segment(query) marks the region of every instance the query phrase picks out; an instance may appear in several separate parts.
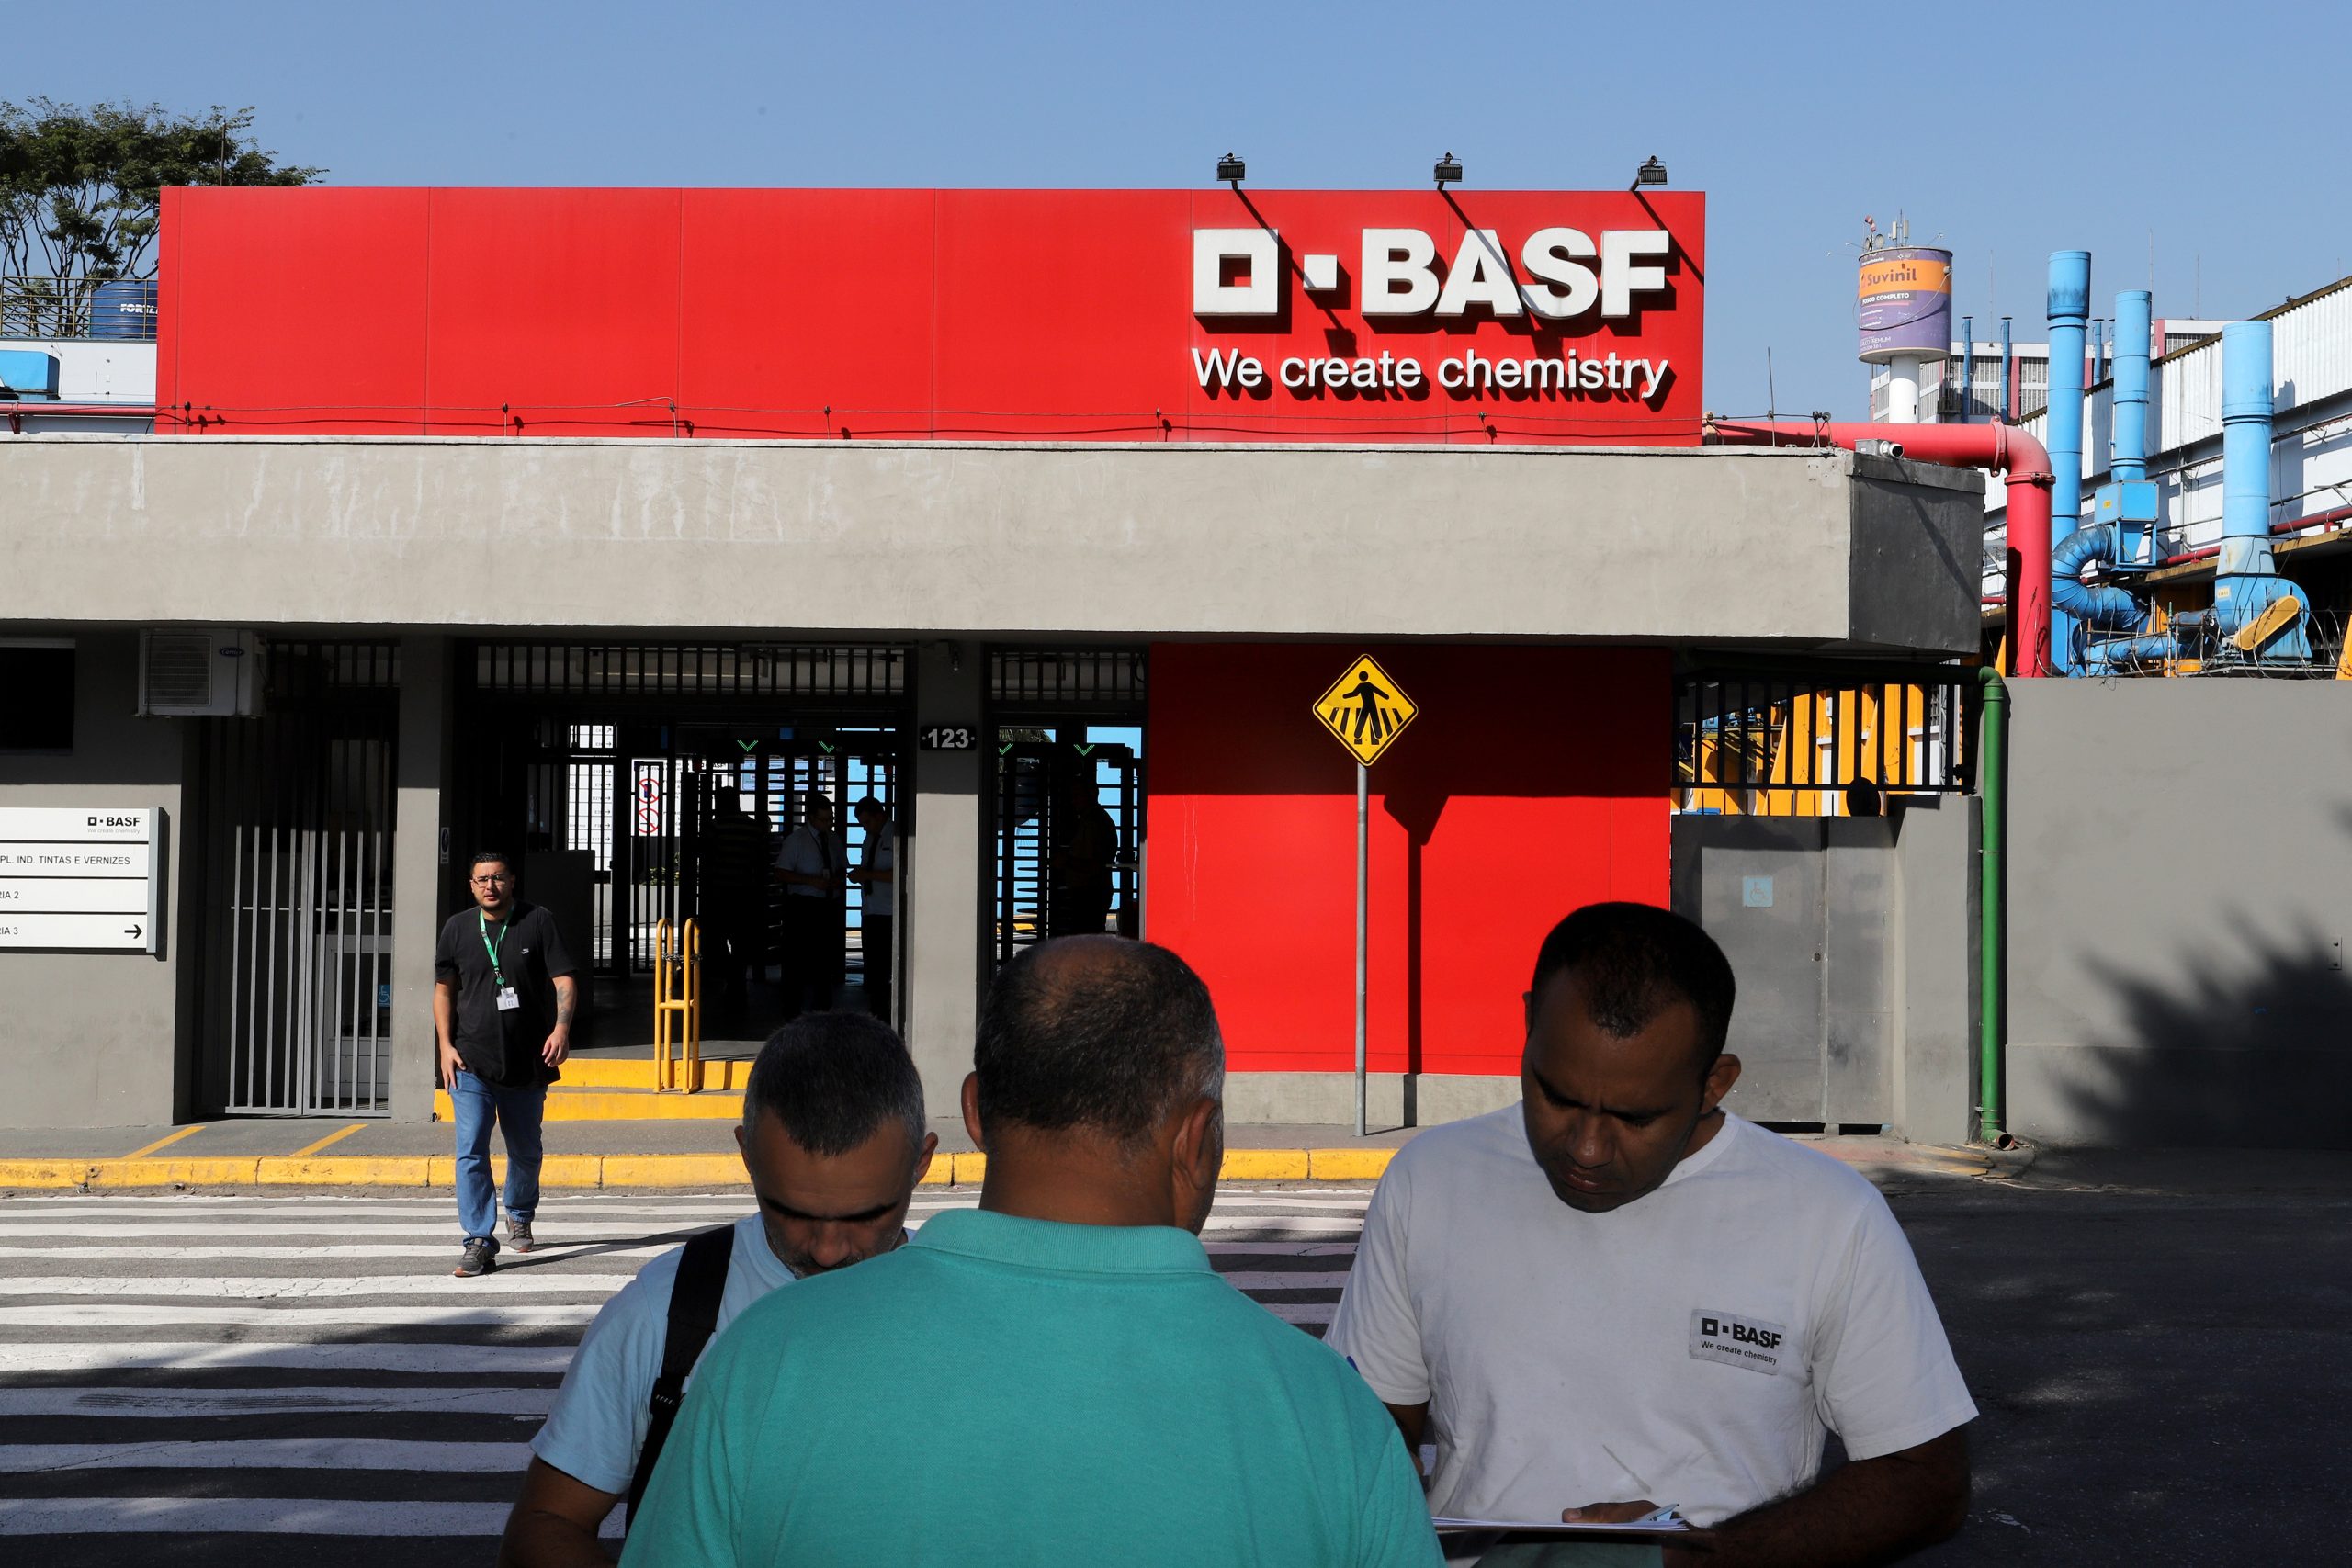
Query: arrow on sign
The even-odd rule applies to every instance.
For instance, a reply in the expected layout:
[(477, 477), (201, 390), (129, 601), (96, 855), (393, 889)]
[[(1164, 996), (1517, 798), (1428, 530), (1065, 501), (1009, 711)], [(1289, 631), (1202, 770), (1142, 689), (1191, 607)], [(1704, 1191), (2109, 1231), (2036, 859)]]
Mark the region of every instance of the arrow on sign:
[(143, 933), (143, 928), (137, 926), (126, 929), (125, 933), (136, 939), (141, 937)]
[(1084, 757), (1090, 755), (1096, 743), (1073, 743), (1074, 748), (1080, 756)]
[(756, 740), (748, 741), (739, 740), (737, 743), (741, 750), (747, 754), (755, 750), (760, 742)]

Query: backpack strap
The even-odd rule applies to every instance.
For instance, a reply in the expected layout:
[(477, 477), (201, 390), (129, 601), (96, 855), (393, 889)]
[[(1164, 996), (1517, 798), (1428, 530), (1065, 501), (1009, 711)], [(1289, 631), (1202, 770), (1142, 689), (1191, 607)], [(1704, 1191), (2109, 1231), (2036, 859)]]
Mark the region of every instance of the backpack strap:
[(671, 1293), (662, 1367), (651, 1389), (649, 1426), (627, 1499), (629, 1519), (638, 1511), (679, 1411), (686, 1380), (715, 1331), (731, 1258), (734, 1226), (731, 1223), (695, 1235), (684, 1246)]

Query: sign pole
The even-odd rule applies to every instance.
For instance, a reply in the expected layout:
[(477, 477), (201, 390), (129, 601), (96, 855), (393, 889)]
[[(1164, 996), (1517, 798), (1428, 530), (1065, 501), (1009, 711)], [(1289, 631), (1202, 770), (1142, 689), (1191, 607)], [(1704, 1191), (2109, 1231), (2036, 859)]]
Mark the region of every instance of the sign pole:
[(1314, 711), (1320, 724), (1356, 761), (1356, 863), (1354, 1010), (1355, 1125), (1358, 1138), (1367, 1134), (1368, 842), (1369, 829), (1369, 768), (1413, 719), (1419, 708), (1369, 655), (1357, 659), (1339, 680), (1316, 701)]
[(1366, 1135), (1368, 888), (1368, 766), (1360, 761), (1357, 770), (1354, 1016), (1355, 1077), (1355, 1131), (1359, 1139)]

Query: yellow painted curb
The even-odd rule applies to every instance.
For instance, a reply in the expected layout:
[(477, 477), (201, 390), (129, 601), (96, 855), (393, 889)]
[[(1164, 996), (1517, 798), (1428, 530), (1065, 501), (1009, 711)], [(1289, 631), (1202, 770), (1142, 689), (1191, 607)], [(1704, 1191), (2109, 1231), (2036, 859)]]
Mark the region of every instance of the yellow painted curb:
[(1219, 1179), (1225, 1180), (1303, 1180), (1308, 1178), (1310, 1162), (1307, 1150), (1229, 1149), (1225, 1154)]
[[(456, 1156), (342, 1156), (196, 1158), (0, 1160), (0, 1189), (38, 1190), (122, 1189), (177, 1186), (272, 1186), (452, 1188), (456, 1178)], [(555, 1189), (644, 1188), (738, 1188), (746, 1180), (738, 1156), (717, 1154), (547, 1156), (541, 1168), (542, 1186)], [(1227, 1181), (1373, 1180), (1384, 1171), (1395, 1154), (1389, 1149), (1227, 1150), (1219, 1177)], [(987, 1157), (983, 1153), (940, 1151), (923, 1179), (924, 1186), (977, 1185), (985, 1179)], [(490, 1160), (494, 1179), (503, 1181), (508, 1162), (502, 1154)]]
[(243, 1158), (118, 1159), (89, 1162), (87, 1181), (93, 1187), (123, 1188), (181, 1185), (254, 1185), (258, 1156)]
[(733, 1155), (665, 1155), (658, 1156), (610, 1156), (602, 1157), (602, 1185), (608, 1187), (737, 1187), (746, 1184), (746, 1173), (741, 1158)]
[[(601, 1185), (605, 1156), (546, 1156), (541, 1163), (540, 1180), (542, 1187), (594, 1189)], [(435, 1156), (425, 1158), (424, 1186), (454, 1187), (456, 1179), (456, 1156)], [(508, 1163), (503, 1156), (492, 1156), (491, 1162), (493, 1181), (503, 1183)]]
[(93, 1162), (85, 1159), (0, 1160), (0, 1188), (38, 1190), (79, 1189), (87, 1181)]
[[(594, 1189), (602, 1185), (605, 1156), (546, 1156), (543, 1160), (540, 1175), (541, 1185), (546, 1187)], [(739, 1173), (741, 1162), (729, 1159)]]
[(286, 1156), (259, 1158), (254, 1179), (263, 1185), (304, 1185), (423, 1187), (429, 1184), (429, 1158), (425, 1156)]
[(1395, 1156), (1396, 1150), (1385, 1148), (1339, 1149), (1327, 1148), (1307, 1150), (1308, 1175), (1311, 1179), (1329, 1180), (1376, 1180), (1382, 1176)]

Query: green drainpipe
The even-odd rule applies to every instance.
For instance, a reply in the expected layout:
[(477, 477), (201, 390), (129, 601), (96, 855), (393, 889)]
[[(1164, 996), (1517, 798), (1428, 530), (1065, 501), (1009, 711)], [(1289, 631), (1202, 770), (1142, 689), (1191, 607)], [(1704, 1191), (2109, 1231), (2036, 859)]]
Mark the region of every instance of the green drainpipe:
[(1978, 1110), (1978, 1141), (1996, 1147), (2007, 1146), (2009, 1140), (2003, 1128), (2001, 1090), (2005, 1059), (2006, 942), (2004, 876), (2006, 859), (2006, 760), (2009, 696), (1998, 670), (1986, 665), (1977, 671), (1984, 689), (1982, 746), (1976, 775), (1982, 806), (1980, 892), (1980, 1104)]

